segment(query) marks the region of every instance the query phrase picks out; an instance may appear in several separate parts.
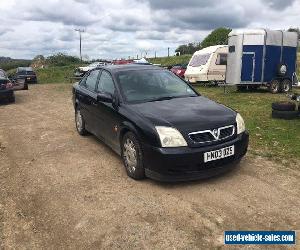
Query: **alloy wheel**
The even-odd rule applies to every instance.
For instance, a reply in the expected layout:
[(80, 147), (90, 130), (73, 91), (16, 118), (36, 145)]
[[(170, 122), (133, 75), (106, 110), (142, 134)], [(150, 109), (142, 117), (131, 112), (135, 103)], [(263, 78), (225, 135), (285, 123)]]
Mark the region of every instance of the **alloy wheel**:
[(136, 169), (137, 165), (137, 153), (134, 142), (128, 138), (127, 138), (123, 146), (123, 156), (125, 164), (129, 172), (134, 173)]

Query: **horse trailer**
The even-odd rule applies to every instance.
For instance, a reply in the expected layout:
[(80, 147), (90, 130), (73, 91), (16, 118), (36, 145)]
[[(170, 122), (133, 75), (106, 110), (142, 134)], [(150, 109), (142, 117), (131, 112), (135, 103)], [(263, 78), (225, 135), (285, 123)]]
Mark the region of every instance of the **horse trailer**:
[(228, 46), (228, 51), (226, 77), (226, 84), (230, 84), (237, 85), (238, 89), (244, 89), (248, 88), (255, 89), (263, 85), (267, 86), (272, 93), (287, 92), (291, 89), (296, 73), (297, 50), (298, 44), (298, 34), (294, 32), (279, 31), (260, 29), (254, 30), (234, 30), (229, 33)]

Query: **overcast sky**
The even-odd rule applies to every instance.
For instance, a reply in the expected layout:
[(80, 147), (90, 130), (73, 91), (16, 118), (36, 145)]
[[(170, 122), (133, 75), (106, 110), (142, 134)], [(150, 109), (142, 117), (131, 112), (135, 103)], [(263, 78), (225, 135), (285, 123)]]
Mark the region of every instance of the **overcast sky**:
[(170, 47), (172, 55), (178, 45), (190, 42), (199, 42), (213, 29), (222, 26), (233, 28), (257, 28), (286, 29), (290, 27), (300, 26), (300, 0), (245, 0), (241, 1), (227, 0), (220, 1), (214, 0), (83, 0), (0, 0), (0, 56), (8, 56), (14, 58), (32, 58), (37, 54), (49, 55), (60, 52), (79, 56), (79, 35), (73, 29), (78, 28), (83, 28), (87, 31), (83, 34), (83, 56), (90, 58), (126, 58), (147, 52), (149, 56), (153, 56), (156, 50), (158, 56), (167, 56), (167, 48)]

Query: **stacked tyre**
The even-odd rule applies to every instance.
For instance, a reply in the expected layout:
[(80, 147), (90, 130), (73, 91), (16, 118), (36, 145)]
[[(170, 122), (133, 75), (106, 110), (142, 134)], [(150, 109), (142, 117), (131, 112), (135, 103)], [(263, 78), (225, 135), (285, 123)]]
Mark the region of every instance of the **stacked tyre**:
[(292, 102), (276, 102), (272, 103), (272, 117), (275, 118), (290, 120), (299, 117), (299, 109), (296, 108), (296, 104)]

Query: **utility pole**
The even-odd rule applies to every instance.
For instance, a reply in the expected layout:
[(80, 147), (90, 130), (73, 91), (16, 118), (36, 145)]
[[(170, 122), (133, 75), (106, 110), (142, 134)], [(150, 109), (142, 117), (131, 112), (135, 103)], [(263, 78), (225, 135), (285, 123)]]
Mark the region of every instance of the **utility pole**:
[(155, 59), (157, 57), (156, 52), (155, 50)]
[(170, 48), (168, 46), (168, 58), (170, 55)]
[(79, 32), (80, 38), (80, 58), (82, 62), (82, 35), (80, 35), (86, 31), (83, 29), (75, 29), (75, 31)]

